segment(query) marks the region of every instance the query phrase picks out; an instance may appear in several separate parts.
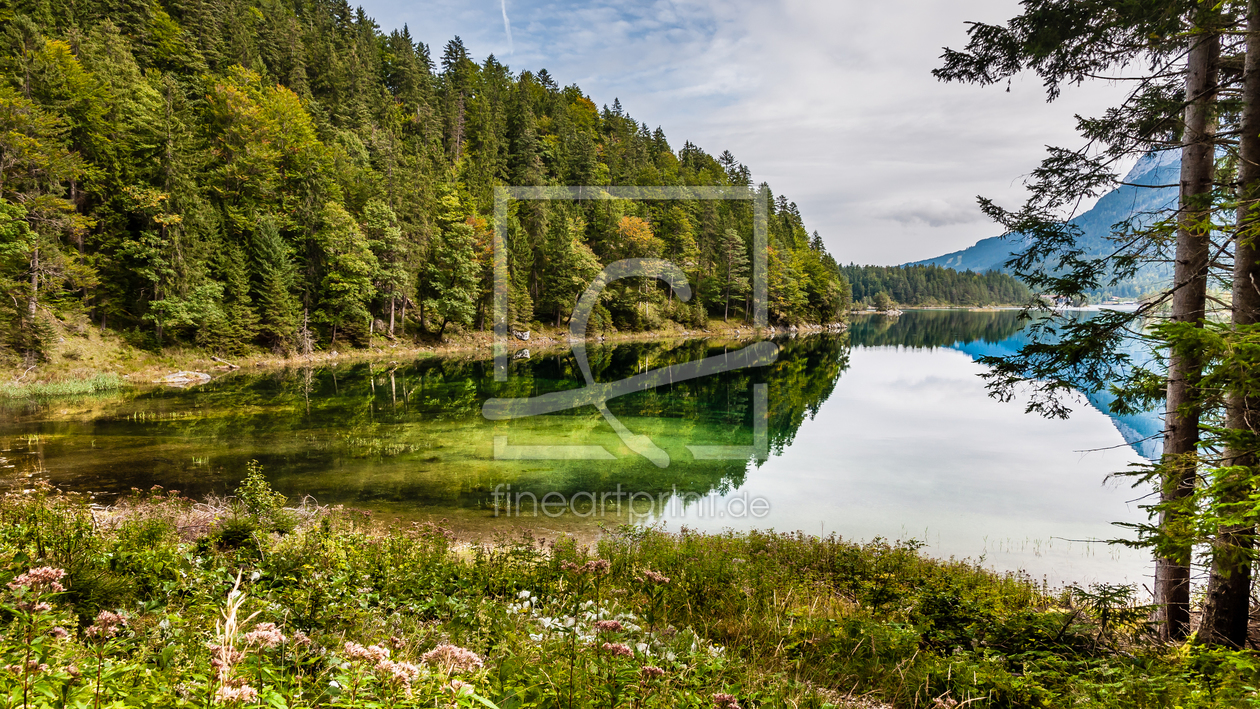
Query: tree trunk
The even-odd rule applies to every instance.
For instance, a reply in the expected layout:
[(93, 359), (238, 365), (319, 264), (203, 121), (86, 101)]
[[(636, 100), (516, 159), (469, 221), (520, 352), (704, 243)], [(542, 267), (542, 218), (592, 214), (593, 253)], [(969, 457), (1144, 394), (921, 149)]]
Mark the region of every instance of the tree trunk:
[[(1260, 134), (1260, 0), (1249, 0), (1248, 21), (1240, 137), (1239, 196), (1235, 242), (1232, 321), (1235, 327), (1260, 323), (1260, 251), (1255, 240), (1260, 234)], [(1204, 608), (1197, 639), (1204, 644), (1242, 648), (1247, 639), (1251, 583), (1251, 562), (1255, 531), (1250, 524), (1220, 527), (1215, 543)], [(1253, 446), (1236, 444), (1226, 449), (1224, 464), (1234, 469), (1219, 497), (1221, 504), (1239, 504), (1247, 499), (1257, 462)], [(1260, 400), (1235, 392), (1229, 396), (1226, 406), (1227, 427), (1245, 440), (1255, 435), (1260, 418)]]
[[(1187, 61), (1185, 127), (1182, 149), (1178, 231), (1175, 258), (1172, 321), (1202, 325), (1206, 301), (1206, 277), (1210, 252), (1210, 228), (1207, 224), (1214, 174), (1216, 124), (1214, 115), (1221, 40), (1213, 27), (1204, 28), (1215, 15), (1211, 8), (1200, 9)], [(1180, 508), (1195, 486), (1200, 410), (1198, 384), (1203, 364), (1194, 357), (1175, 352), (1169, 358), (1161, 496), (1160, 529), (1166, 534), (1179, 537), (1188, 521), (1188, 511)], [(1155, 596), (1160, 633), (1165, 640), (1183, 640), (1189, 633), (1191, 544), (1187, 542), (1170, 544), (1156, 561)]]
[(395, 311), (397, 299), (395, 298), (391, 298), (390, 303), (390, 308), (389, 335), (392, 340), (395, 334)]
[(37, 245), (33, 250), (30, 261), (31, 274), (30, 277), (30, 294), (28, 300), (28, 314), (31, 321), (33, 323), (37, 313), (38, 303), (39, 274), (40, 261), (39, 263), (39, 249)]

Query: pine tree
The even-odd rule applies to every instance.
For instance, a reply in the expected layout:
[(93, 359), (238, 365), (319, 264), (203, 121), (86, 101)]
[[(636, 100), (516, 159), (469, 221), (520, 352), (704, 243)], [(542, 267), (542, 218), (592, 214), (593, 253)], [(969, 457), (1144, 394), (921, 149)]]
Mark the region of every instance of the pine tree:
[(379, 266), (375, 283), (376, 292), (385, 302), (389, 314), (388, 335), (393, 338), (396, 321), (396, 312), (402, 300), (408, 297), (411, 287), (411, 279), (408, 270), (409, 254), (394, 212), (382, 200), (374, 199), (368, 202), (364, 210), (364, 230), (370, 247), (377, 260)]
[(749, 287), (748, 278), (748, 258), (744, 241), (735, 229), (725, 229), (718, 251), (718, 263), (724, 289), (723, 320), (728, 322), (731, 298), (743, 296)]
[(299, 315), (299, 304), (293, 292), (297, 279), (297, 274), (290, 247), (283, 241), (274, 217), (267, 215), (258, 220), (251, 239), (254, 278), (252, 295), (257, 305), (259, 332), (275, 351), (287, 352), (295, 349)]
[(459, 200), (451, 194), (441, 200), (445, 212), (443, 219), (444, 224), (422, 267), (423, 295), (425, 312), (440, 323), (437, 332), (440, 339), (449, 324), (470, 325), (476, 312), (478, 270), (475, 255), (476, 238), (472, 225), (466, 220), (460, 221), (462, 210)]
[[(1079, 198), (1095, 195), (1118, 180), (1109, 165), (1126, 156), (1176, 148), (1182, 153), (1182, 175), (1174, 283), (1155, 303), (1172, 302), (1172, 320), (1192, 330), (1202, 329), (1211, 235), (1203, 220), (1213, 209), (1213, 170), (1220, 71), (1220, 32), (1231, 23), (1224, 5), (1177, 2), (1080, 4), (1063, 0), (1026, 3), (1024, 13), (1004, 26), (973, 24), (966, 51), (945, 50), (944, 65), (933, 73), (940, 79), (991, 85), (1027, 68), (1041, 76), (1051, 99), (1057, 98), (1063, 86), (1141, 63), (1150, 68), (1124, 103), (1096, 119), (1081, 119), (1081, 133), (1095, 151), (1053, 149), (1029, 184), (1033, 195), (1019, 212), (1009, 212), (984, 199), (980, 206), (1010, 232), (1024, 237), (1030, 245), (1007, 264), (1032, 287), (1073, 300), (1109, 279), (1114, 282), (1132, 273), (1163, 240), (1155, 228), (1131, 222), (1117, 230), (1122, 246), (1112, 258), (1086, 259), (1074, 245), (1079, 232), (1063, 215)], [(1203, 364), (1192, 349), (1173, 341), (1187, 330), (1174, 328), (1166, 342), (1171, 354), (1168, 378), (1165, 454), (1158, 471), (1162, 500), (1152, 508), (1160, 517), (1157, 527), (1143, 529), (1158, 556), (1155, 589), (1163, 636), (1175, 640), (1184, 638), (1189, 628), (1189, 566), (1193, 541), (1186, 536), (1191, 523), (1201, 402), (1198, 384)], [(1133, 321), (1150, 313), (1154, 304), (1134, 314), (1110, 313), (1076, 323), (1044, 318), (1032, 327), (1033, 342), (1012, 358), (985, 358), (992, 367), (990, 388), (1006, 399), (1016, 386), (1029, 384), (1034, 394), (1029, 409), (1064, 417), (1069, 411), (1060, 398), (1071, 390), (1097, 391), (1120, 378), (1149, 385), (1149, 373), (1135, 374), (1130, 359), (1119, 350)], [(1132, 390), (1132, 397), (1148, 396), (1145, 386)]]
[(339, 330), (355, 339), (365, 339), (369, 326), (370, 314), (366, 306), (375, 294), (373, 283), (378, 271), (378, 264), (359, 226), (339, 203), (328, 202), (322, 212), (322, 226), (316, 236), (316, 241), (322, 253), (325, 272), (321, 280), (318, 300), (319, 306), (314, 318), (331, 326), (330, 340), (335, 344)]

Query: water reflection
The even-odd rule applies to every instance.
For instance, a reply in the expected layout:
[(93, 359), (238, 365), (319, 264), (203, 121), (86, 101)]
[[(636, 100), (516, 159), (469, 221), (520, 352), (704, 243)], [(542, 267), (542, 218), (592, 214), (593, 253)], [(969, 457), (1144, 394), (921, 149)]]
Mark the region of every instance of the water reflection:
[[(160, 484), (195, 496), (234, 488), (248, 460), (258, 459), (278, 490), (398, 516), (442, 518), (466, 531), (488, 531), (524, 525), (551, 531), (592, 530), (596, 523), (647, 522), (707, 529), (762, 527), (832, 532), (855, 538), (914, 536), (938, 554), (977, 557), (1003, 568), (1021, 568), (1056, 579), (1139, 579), (1145, 566), (1142, 555), (1078, 541), (1116, 536), (1111, 521), (1133, 521), (1141, 514), (1125, 501), (1136, 493), (1102, 487), (1104, 476), (1140, 459), (1106, 416), (1092, 408), (1067, 421), (1047, 421), (987, 398), (974, 357), (1019, 347), (1018, 322), (1014, 312), (911, 311), (898, 318), (858, 317), (847, 334), (784, 338), (774, 364), (669, 384), (613, 399), (608, 408), (633, 434), (646, 436), (670, 456), (666, 469), (631, 451), (593, 406), (522, 419), (489, 422), (481, 409), (493, 397), (529, 397), (581, 387), (585, 382), (571, 353), (512, 360), (508, 382), (495, 383), (490, 360), (432, 358), (399, 365), (359, 364), (225, 376), (197, 389), (156, 391), (125, 397), (25, 404), (0, 411), (0, 454), (15, 483), (39, 476), (67, 488), (109, 494)], [(592, 347), (589, 356), (596, 381), (606, 382), (738, 350), (746, 344), (691, 340)], [(496, 439), (510, 446), (597, 445), (612, 453), (612, 460), (496, 460)], [(757, 385), (766, 385), (769, 459), (707, 460), (693, 456), (694, 445), (744, 450), (754, 443)]]

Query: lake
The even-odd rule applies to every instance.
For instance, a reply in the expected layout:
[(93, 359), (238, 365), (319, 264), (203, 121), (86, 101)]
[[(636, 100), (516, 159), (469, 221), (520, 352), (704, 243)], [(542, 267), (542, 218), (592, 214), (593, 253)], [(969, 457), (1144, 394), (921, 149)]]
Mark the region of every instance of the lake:
[(578, 357), (570, 351), (510, 360), (507, 381), (498, 382), (489, 359), (432, 357), (404, 363), (321, 364), (312, 368), (230, 373), (200, 387), (46, 402), (8, 402), (0, 412), (0, 462), (11, 485), (44, 478), (65, 489), (111, 495), (158, 485), (195, 497), (232, 490), (249, 460), (259, 460), (272, 484), (286, 495), (369, 510), (378, 517), (439, 520), (479, 538), (525, 526), (543, 534), (596, 534), (600, 525), (630, 523), (705, 530), (768, 528), (840, 535), (852, 539), (918, 539), (933, 555), (967, 557), (1000, 570), (1022, 570), (1052, 583), (1101, 581), (1143, 583), (1150, 564), (1144, 554), (1098, 542), (1124, 533), (1110, 523), (1143, 521), (1142, 491), (1104, 480), (1158, 453), (1158, 416), (1109, 417), (1103, 400), (1084, 401), (1068, 421), (1024, 414), (1022, 401), (1001, 403), (987, 396), (976, 357), (1015, 350), (1022, 341), (1014, 311), (909, 311), (899, 317), (856, 316), (848, 333), (802, 335), (759, 344), (692, 339), (589, 346), (590, 383)]

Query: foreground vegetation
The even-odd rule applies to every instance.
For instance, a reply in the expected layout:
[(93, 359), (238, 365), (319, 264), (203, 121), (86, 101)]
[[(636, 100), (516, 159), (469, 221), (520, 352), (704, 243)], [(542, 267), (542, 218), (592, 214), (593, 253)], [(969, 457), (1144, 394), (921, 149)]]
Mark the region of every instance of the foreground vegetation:
[(7, 495), (0, 503), (0, 577), (8, 582), (2, 610), (6, 631), (0, 643), (0, 694), (9, 706), (275, 706), (721, 707), (970, 706), (1259, 707), (1260, 662), (1252, 653), (1145, 645), (1141, 609), (1126, 588), (1048, 590), (1020, 578), (1000, 577), (963, 562), (928, 560), (910, 543), (857, 545), (837, 539), (760, 532), (717, 535), (625, 528), (608, 533), (595, 549), (524, 535), (492, 545), (464, 547), (434, 525), (381, 527), (357, 511), (285, 508), (254, 467), (234, 498), (200, 503), (156, 490), (134, 496), (105, 511), (45, 487)]

